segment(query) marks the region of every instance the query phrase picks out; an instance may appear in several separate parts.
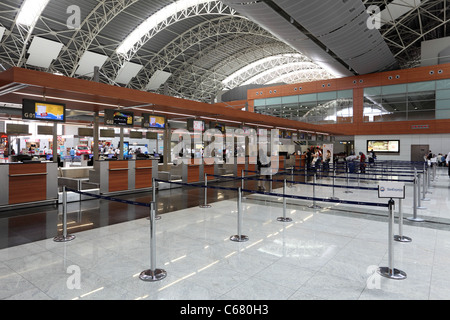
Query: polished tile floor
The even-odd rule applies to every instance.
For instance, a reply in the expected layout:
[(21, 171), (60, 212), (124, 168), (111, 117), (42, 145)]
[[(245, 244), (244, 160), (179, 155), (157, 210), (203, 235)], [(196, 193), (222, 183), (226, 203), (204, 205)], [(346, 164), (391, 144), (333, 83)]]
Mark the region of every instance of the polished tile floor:
[[(150, 223), (147, 218), (149, 210), (95, 200), (69, 206), (68, 231), (77, 237), (71, 242), (55, 242), (52, 237), (61, 230), (61, 225), (56, 230), (60, 208), (46, 209), (44, 213), (29, 213), (16, 219), (36, 215), (35, 222), (42, 221), (39, 230), (25, 229), (24, 223), (14, 222), (19, 228), (9, 229), (11, 234), (0, 252), (0, 299), (21, 300), (278, 300), (411, 300), (450, 299), (450, 206), (450, 180), (444, 168), (438, 168), (436, 179), (432, 182), (425, 209), (419, 210), (418, 214), (425, 222), (412, 222), (405, 219), (412, 216), (412, 190), (407, 183), (407, 198), (401, 202), (404, 215), (403, 234), (413, 240), (408, 243), (393, 242), (394, 267), (405, 272), (408, 277), (402, 281), (381, 277), (375, 270), (380, 266), (388, 266), (389, 241), (387, 212), (386, 208), (355, 206), (334, 203), (316, 203), (323, 208), (309, 209), (310, 201), (288, 199), (286, 216), (292, 218), (292, 222), (280, 222), (276, 219), (283, 215), (281, 199), (259, 194), (246, 194), (243, 200), (241, 233), (250, 239), (245, 242), (230, 241), (230, 236), (238, 234), (237, 200), (232, 194), (217, 190), (210, 208), (201, 208), (197, 205), (202, 202), (202, 192), (176, 189), (159, 192), (158, 211), (161, 217), (155, 224), (155, 253), (150, 251)], [(341, 199), (380, 202), (375, 191), (352, 189), (353, 193), (345, 193), (351, 189), (335, 188), (334, 195)], [(151, 268), (151, 253), (156, 257), (156, 267), (167, 271), (167, 278), (154, 282), (143, 281), (138, 277), (141, 272)], [(313, 194), (311, 186), (300, 184), (286, 189), (287, 193), (307, 196)], [(316, 187), (316, 196), (328, 197), (333, 194), (329, 187)], [(349, 184), (370, 186), (373, 182), (353, 181)], [(125, 218), (114, 220), (110, 214), (110, 210)], [(37, 233), (31, 238), (24, 235), (27, 231)], [(274, 192), (283, 192), (279, 185), (274, 185)], [(148, 195), (141, 195), (141, 201), (149, 201)], [(398, 218), (394, 227), (394, 233), (398, 232)], [(189, 192), (195, 193), (197, 197), (188, 197)]]

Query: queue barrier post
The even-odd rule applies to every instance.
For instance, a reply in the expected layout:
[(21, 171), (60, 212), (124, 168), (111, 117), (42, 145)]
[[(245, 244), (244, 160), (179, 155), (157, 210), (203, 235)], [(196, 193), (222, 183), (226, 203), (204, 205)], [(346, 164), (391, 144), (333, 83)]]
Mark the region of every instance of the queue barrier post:
[(167, 276), (167, 272), (165, 270), (156, 268), (156, 237), (155, 222), (156, 218), (155, 207), (156, 202), (151, 202), (150, 205), (150, 246), (151, 264), (150, 269), (145, 270), (140, 273), (139, 278), (144, 281), (154, 282), (159, 281), (163, 279)]
[(277, 221), (284, 222), (292, 222), (292, 219), (288, 217), (286, 217), (286, 196), (285, 198), (286, 190), (286, 179), (284, 179), (283, 190), (283, 217), (279, 217), (278, 216)]
[[(418, 202), (417, 209), (426, 209), (426, 207), (422, 206), (421, 200), (422, 200), (421, 196), (420, 195), (420, 188), (421, 182), (420, 184), (421, 179), (421, 175), (419, 173), (418, 175), (418, 182), (417, 186), (418, 192), (417, 196), (418, 196), (417, 200)], [(425, 191), (425, 189), (423, 189), (424, 193)], [(424, 187), (423, 184), (422, 186)], [(425, 192), (424, 194), (425, 197)]]
[(292, 167), (290, 168), (291, 172), (291, 181), (293, 181), (289, 184), (289, 188), (295, 187), (294, 186), (294, 182), (293, 184), (294, 178), (294, 167)]
[(199, 206), (201, 207), (199, 208), (211, 208), (211, 204), (210, 206), (207, 202), (207, 184), (208, 178), (207, 180), (207, 175), (205, 172), (204, 183), (204, 204)]
[(63, 201), (63, 205), (62, 209), (63, 213), (62, 217), (63, 219), (62, 223), (63, 227), (63, 234), (57, 236), (52, 239), (56, 242), (66, 242), (76, 239), (75, 235), (68, 235), (67, 232), (67, 193), (66, 186), (63, 186), (63, 191), (62, 195)]
[(402, 203), (402, 199), (399, 199), (398, 203), (399, 209), (399, 234), (394, 236), (394, 240), (398, 242), (411, 242), (412, 240), (411, 238), (403, 235), (403, 218)]
[[(155, 178), (152, 178), (152, 202), (156, 203), (155, 204), (155, 213), (157, 210), (157, 201), (156, 191), (158, 183)], [(161, 218), (161, 216), (156, 214), (155, 219), (156, 220), (160, 220)], [(150, 219), (150, 217), (147, 217), (147, 219)]]
[(313, 204), (309, 206), (309, 208), (318, 209), (322, 208), (321, 206), (317, 205), (316, 204), (316, 194), (315, 190), (316, 182), (316, 172), (313, 177)]
[(241, 188), (238, 188), (237, 210), (238, 214), (237, 216), (238, 218), (238, 229), (237, 227), (238, 234), (230, 237), (230, 240), (236, 242), (244, 242), (249, 240), (248, 236), (244, 235), (243, 236), (241, 232), (242, 220), (242, 214), (241, 210), (242, 206), (242, 193)]
[[(349, 171), (348, 164), (347, 162), (346, 169), (346, 178), (347, 188), (349, 185)], [(352, 191), (347, 189), (347, 190), (344, 191), (344, 193), (353, 193)]]
[(394, 262), (393, 242), (394, 238), (393, 231), (394, 216), (393, 212), (395, 201), (391, 198), (389, 201), (389, 227), (388, 229), (389, 233), (388, 242), (389, 246), (388, 251), (388, 267), (381, 267), (377, 269), (378, 273), (384, 277), (396, 280), (401, 280), (406, 279), (407, 276), (405, 272), (394, 268), (393, 266)]
[(414, 184), (413, 187), (413, 217), (406, 218), (409, 219), (407, 220), (418, 222), (423, 222), (424, 220), (417, 217), (418, 201), (420, 202), (420, 194), (419, 187), (420, 183), (418, 173), (417, 175), (417, 170), (415, 170)]
[(426, 193), (432, 194), (432, 192), (428, 190), (432, 190), (433, 188), (433, 186), (431, 184), (432, 179), (431, 178), (431, 172), (433, 164), (432, 166), (432, 163), (430, 167), (428, 167), (427, 172), (427, 181), (426, 185), (427, 185), (426, 191), (427, 189)]
[(426, 195), (428, 187), (428, 182), (424, 182), (429, 179), (429, 175), (427, 173), (427, 177), (424, 173), (423, 179), (423, 183), (422, 186), (423, 196), (421, 200), (424, 201), (430, 201), (430, 199), (426, 197)]
[(333, 178), (332, 195), (332, 196), (328, 198), (331, 200), (339, 200), (339, 198), (337, 197), (335, 197), (335, 183), (336, 169), (333, 163)]

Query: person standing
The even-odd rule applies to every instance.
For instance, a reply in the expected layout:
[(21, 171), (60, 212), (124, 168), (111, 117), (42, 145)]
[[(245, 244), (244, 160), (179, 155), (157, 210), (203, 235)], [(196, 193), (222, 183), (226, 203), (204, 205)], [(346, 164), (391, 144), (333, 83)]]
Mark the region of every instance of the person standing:
[(373, 149), (371, 149), (371, 151), (369, 152), (368, 159), (369, 165), (371, 168), (374, 164), (376, 157), (375, 153)]
[(360, 166), (360, 173), (365, 173), (365, 172), (366, 162), (365, 164), (366, 157), (364, 153), (363, 152), (359, 152)]
[(70, 154), (72, 163), (73, 163), (75, 155), (75, 151), (73, 146), (70, 151)]
[(450, 178), (450, 151), (446, 157), (446, 164), (448, 168), (448, 174)]
[(307, 149), (306, 158), (306, 163), (307, 171), (310, 171), (313, 155), (312, 148), (314, 147), (311, 147)]
[(268, 170), (270, 170), (271, 165), (270, 160), (266, 152), (263, 148), (260, 148), (257, 160), (257, 169), (259, 173), (261, 179), (261, 175), (263, 179), (263, 180), (258, 179), (258, 191), (265, 191), (265, 180), (269, 180), (271, 178), (268, 174)]

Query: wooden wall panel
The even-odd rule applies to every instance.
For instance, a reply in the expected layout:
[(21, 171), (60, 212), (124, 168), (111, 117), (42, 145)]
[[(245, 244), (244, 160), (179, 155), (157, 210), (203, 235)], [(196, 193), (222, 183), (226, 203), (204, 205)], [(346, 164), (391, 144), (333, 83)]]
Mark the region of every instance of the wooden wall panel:
[(190, 183), (199, 182), (200, 180), (200, 166), (198, 165), (188, 165), (187, 182)]
[(153, 161), (151, 160), (137, 160), (135, 164), (135, 187), (136, 189), (147, 188), (152, 187), (152, 171)]
[(207, 177), (208, 181), (211, 180), (215, 179), (215, 177), (211, 176), (215, 174), (214, 170), (215, 166), (214, 164), (210, 165), (204, 164), (204, 174), (205, 174), (209, 175)]
[(109, 184), (108, 188), (109, 192), (123, 191), (128, 190), (128, 161), (109, 161)]
[(47, 180), (47, 169), (45, 163), (41, 163), (37, 164), (27, 164), (9, 165), (9, 204), (17, 204), (21, 203), (46, 200)]

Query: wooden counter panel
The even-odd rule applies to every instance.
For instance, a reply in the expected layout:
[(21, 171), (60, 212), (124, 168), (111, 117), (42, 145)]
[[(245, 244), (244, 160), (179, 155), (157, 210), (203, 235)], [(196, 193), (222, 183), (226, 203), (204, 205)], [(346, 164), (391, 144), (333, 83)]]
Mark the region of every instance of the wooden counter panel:
[(120, 170), (116, 171), (109, 171), (109, 192), (121, 191), (128, 190), (128, 170)]
[(188, 183), (197, 182), (201, 181), (200, 180), (199, 175), (200, 177), (200, 166), (198, 165), (188, 165), (187, 180)]
[(128, 161), (109, 161), (109, 169), (128, 169), (129, 166)]
[(252, 171), (245, 174), (248, 175), (253, 175), (255, 171), (256, 173), (257, 169), (257, 165), (255, 164), (248, 164), (248, 171)]
[(153, 160), (136, 160), (135, 163), (135, 167), (138, 168), (144, 168), (142, 167), (148, 168), (153, 166)]
[(215, 174), (214, 170), (215, 166), (216, 165), (206, 165), (205, 163), (204, 168), (204, 174), (208, 174), (207, 179), (209, 180), (207, 181), (215, 179), (215, 177), (211, 176)]
[(148, 168), (145, 168), (141, 169), (137, 169), (135, 173), (135, 187), (136, 189), (153, 187), (152, 186), (152, 169)]
[[(237, 164), (237, 176), (241, 176), (242, 174), (242, 170), (246, 170), (246, 167), (245, 163), (243, 164)], [(245, 172), (244, 173), (245, 175)]]
[[(42, 201), (46, 200), (47, 194), (47, 175), (29, 175), (25, 176), (9, 176), (9, 204), (16, 204), (28, 202), (38, 201)], [(21, 172), (16, 174), (22, 174), (25, 172)], [(10, 166), (10, 170), (13, 166)]]
[(47, 171), (47, 167), (45, 163), (33, 163), (31, 164), (19, 164), (9, 165), (9, 174), (12, 175), (26, 174), (39, 173), (46, 173)]

